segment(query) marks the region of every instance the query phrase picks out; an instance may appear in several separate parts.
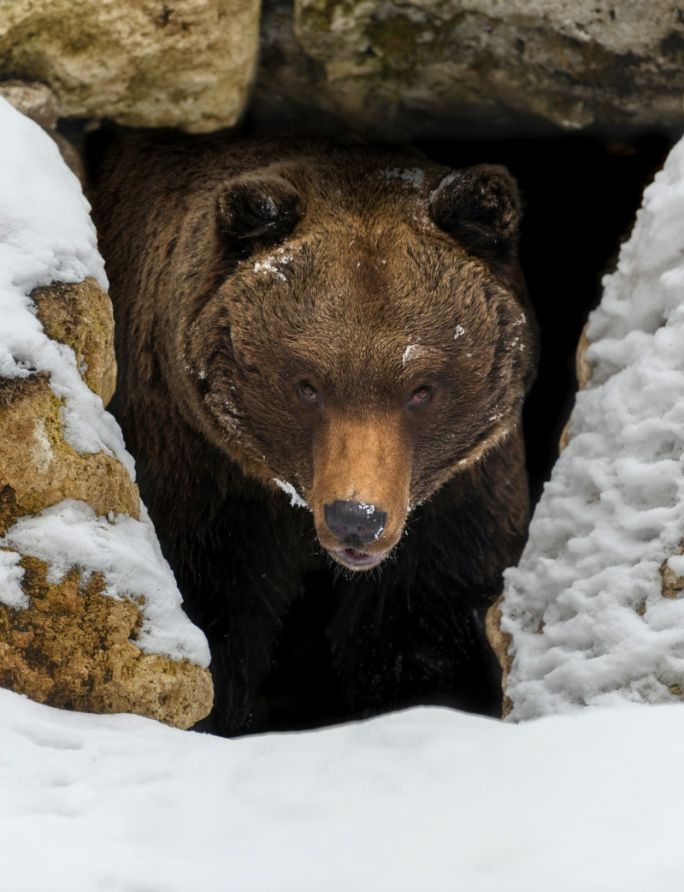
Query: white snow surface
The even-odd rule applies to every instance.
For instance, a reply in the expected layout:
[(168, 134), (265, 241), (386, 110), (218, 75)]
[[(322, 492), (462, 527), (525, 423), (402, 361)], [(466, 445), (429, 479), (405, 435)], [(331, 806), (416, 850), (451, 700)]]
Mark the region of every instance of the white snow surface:
[(228, 740), (172, 729), (135, 716), (95, 716), (54, 710), (0, 690), (0, 841), (3, 892), (311, 892), (456, 892), (681, 892), (683, 863), (679, 791), (684, 785), (684, 764), (671, 744), (684, 737), (684, 710), (678, 706), (594, 710), (515, 725), (435, 708), (413, 710), (323, 731)]
[[(48, 371), (53, 392), (62, 399), (66, 439), (80, 453), (103, 451), (118, 458), (134, 480), (134, 462), (126, 451), (119, 426), (80, 377), (73, 349), (49, 339), (42, 328), (29, 295), (33, 288), (55, 282), (78, 282), (91, 275), (106, 290), (107, 282), (87, 204), (78, 181), (64, 163), (55, 144), (43, 130), (0, 98), (0, 378), (22, 378), (34, 370)], [(189, 621), (181, 609), (181, 597), (170, 569), (162, 555), (152, 526), (143, 508), (140, 521), (127, 517), (98, 518), (86, 504), (66, 500), (34, 517), (21, 518), (0, 541), (0, 549), (6, 545), (49, 562), (51, 579), (60, 580), (72, 565), (82, 567), (86, 573), (103, 572), (110, 596), (144, 596), (144, 623), (138, 646), (152, 653), (166, 653), (174, 659), (185, 658), (206, 667), (210, 657), (204, 636)], [(0, 551), (0, 601), (17, 608), (26, 606), (21, 584), (23, 573), (17, 554)]]
[(273, 481), (284, 493), (290, 497), (290, 506), (304, 508), (308, 509), (308, 504), (304, 498), (299, 494), (294, 485), (279, 478), (273, 478)]
[(616, 272), (605, 278), (603, 300), (589, 320), (587, 358), (594, 368), (589, 387), (578, 394), (570, 423), (572, 437), (555, 466), (532, 521), (529, 540), (519, 566), (506, 572), (503, 628), (512, 634), (515, 657), (508, 690), (513, 702), (513, 720), (572, 710), (586, 704), (658, 703), (670, 699), (669, 686), (684, 682), (684, 598), (662, 598), (659, 568), (666, 559), (677, 574), (684, 570), (684, 563), (678, 555), (684, 532), (684, 145), (682, 140), (672, 151), (664, 167), (647, 190), (632, 235), (622, 248)]

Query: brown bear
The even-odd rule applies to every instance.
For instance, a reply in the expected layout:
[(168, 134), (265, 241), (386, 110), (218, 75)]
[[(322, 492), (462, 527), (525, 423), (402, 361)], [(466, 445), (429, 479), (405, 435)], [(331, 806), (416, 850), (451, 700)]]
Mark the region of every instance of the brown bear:
[[(95, 153), (100, 159), (93, 197), (96, 223), (111, 283), (120, 376), (113, 407), (137, 464), (140, 488), (184, 596), (187, 612), (208, 636), (217, 697), (209, 728), (225, 735), (344, 719), (417, 703), (443, 704), (495, 715), (502, 705), (498, 666), (484, 638), (483, 615), (500, 590), (502, 570), (518, 560), (529, 514), (520, 411), (536, 367), (537, 335), (517, 257), (520, 205), (516, 185), (505, 169), (490, 165), (450, 171), (408, 149), (294, 141), (234, 139), (215, 137), (119, 139)], [(316, 697), (320, 714), (295, 710)]]

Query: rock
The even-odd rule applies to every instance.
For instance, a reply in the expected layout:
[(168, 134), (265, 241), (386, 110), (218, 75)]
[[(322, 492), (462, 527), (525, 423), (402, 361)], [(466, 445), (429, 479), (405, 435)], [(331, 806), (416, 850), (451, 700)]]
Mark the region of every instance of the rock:
[(131, 457), (126, 452), (118, 425), (102, 406), (114, 392), (116, 373), (113, 343), (113, 315), (95, 235), (81, 190), (45, 132), (0, 99), (0, 205), (4, 215), (0, 232), (0, 541), (0, 684), (51, 705), (97, 712), (132, 711), (185, 729), (209, 713), (213, 698), (207, 642), (182, 612), (180, 595), (138, 494)]
[(70, 284), (57, 282), (47, 287), (37, 288), (30, 295), (35, 303), (37, 314), (48, 337), (70, 346), (74, 351), (78, 366), (87, 385), (100, 396), (105, 406), (110, 401), (116, 385), (116, 363), (114, 351), (114, 322), (110, 299), (93, 278), (88, 278), (81, 283)]
[(256, 0), (103, 0), (0, 0), (0, 75), (46, 83), (57, 97), (60, 116), (107, 118), (130, 126), (177, 127), (194, 133), (234, 125), (245, 106), (256, 62), (260, 3)]
[(50, 584), (47, 563), (24, 555), (21, 559), (24, 576), (22, 586), (30, 606), (22, 611), (0, 604), (0, 685), (52, 706), (99, 713), (130, 712), (139, 714), (182, 728), (190, 727), (206, 715), (212, 700), (212, 679), (207, 671), (187, 660), (175, 661), (164, 655), (144, 653), (135, 643), (143, 620), (141, 608), (130, 600), (113, 598), (104, 594), (105, 583), (101, 575), (93, 574), (87, 579), (76, 567), (58, 584)]
[(679, 4), (669, 0), (637, 5), (629, 0), (583, 0), (570, 4), (556, 0), (459, 0), (387, 0), (377, 3), (366, 0), (295, 0), (294, 31), (287, 24), (282, 1), (265, 4), (264, 52), (255, 95), (256, 121), (282, 121), (308, 106), (310, 116), (301, 116), (302, 125), (317, 128), (320, 117), (338, 120), (338, 129), (349, 127), (382, 137), (461, 136), (469, 130), (487, 131), (512, 125), (532, 131), (552, 127), (575, 129), (592, 125), (681, 127), (684, 117), (681, 98), (684, 91), (684, 21)]
[(591, 314), (578, 346), (578, 394), (564, 438), (564, 447), (535, 510), (527, 543), (518, 567), (505, 571), (503, 597), (488, 617), (488, 634), (505, 670), (510, 719), (519, 720), (592, 706), (681, 702), (684, 697), (684, 475), (682, 468), (684, 416), (684, 148), (684, 139), (674, 147), (664, 167), (647, 191), (629, 240), (622, 246), (616, 271), (604, 279), (604, 293), (599, 307)]
[(58, 101), (53, 91), (47, 86), (41, 83), (16, 80), (0, 81), (0, 96), (2, 96), (19, 111), (33, 120), (47, 131), (56, 131), (58, 119)]
[(318, 134), (334, 133), (345, 127), (326, 81), (324, 65), (305, 53), (295, 35), (292, 3), (287, 0), (267, 0), (263, 7), (259, 67), (249, 110), (251, 123), (259, 130), (270, 134), (276, 130), (297, 132), (301, 130)]
[(48, 376), (43, 373), (17, 380), (0, 378), (0, 534), (5, 532), (19, 517), (36, 513), (65, 499), (82, 500), (91, 505), (98, 515), (125, 513), (135, 518), (139, 517), (139, 493), (126, 468), (113, 457), (103, 452), (81, 454), (65, 440), (60, 401), (50, 388)]
[(504, 697), (502, 705), (502, 717), (507, 716), (512, 706), (510, 699), (506, 694), (507, 683), (512, 663), (512, 656), (510, 652), (511, 636), (501, 630), (501, 603), (504, 597), (500, 595), (487, 611), (485, 618), (485, 631), (488, 641), (498, 660), (502, 670), (502, 677), (501, 681), (504, 692)]

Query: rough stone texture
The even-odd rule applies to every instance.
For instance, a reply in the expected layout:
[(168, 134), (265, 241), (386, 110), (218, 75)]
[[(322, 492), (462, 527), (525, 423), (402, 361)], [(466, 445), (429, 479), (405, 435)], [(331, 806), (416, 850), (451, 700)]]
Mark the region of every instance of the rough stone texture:
[(46, 84), (16, 80), (0, 81), (0, 95), (23, 114), (32, 119), (47, 131), (54, 131), (57, 126), (59, 110), (57, 98), (52, 90)]
[[(105, 595), (103, 578), (74, 568), (60, 583), (49, 582), (46, 565), (36, 558), (24, 555), (20, 560), (25, 572), (22, 587), (30, 605), (21, 611), (0, 603), (0, 684), (52, 705), (96, 712), (132, 711), (185, 729), (210, 712), (213, 696), (210, 672), (185, 660), (175, 661), (166, 655), (143, 653), (134, 643), (142, 621), (142, 604)], [(35, 514), (68, 498), (86, 501), (98, 515), (126, 514), (137, 519), (140, 515), (139, 492), (123, 464), (104, 452), (80, 454), (65, 440), (61, 401), (52, 391), (47, 373), (36, 372), (26, 378), (0, 378), (0, 536), (22, 516)], [(31, 295), (47, 335), (73, 348), (77, 364), (85, 383), (106, 402), (114, 391), (116, 372), (113, 343), (113, 318), (109, 298), (92, 278), (76, 284), (57, 283), (35, 290)]]
[(570, 4), (556, 0), (390, 0), (341, 0), (295, 0), (294, 30), (288, 20), (287, 5), (281, 1), (265, 3), (263, 53), (254, 106), (256, 121), (286, 122), (293, 117), (312, 129), (332, 120), (378, 135), (395, 136), (461, 135), (466, 127), (493, 129), (514, 123), (533, 129), (553, 125), (575, 130), (592, 124), (678, 126), (684, 121), (684, 15), (675, 0), (655, 0), (647, 5), (629, 0), (580, 0)]
[(15, 610), (0, 603), (0, 685), (54, 706), (93, 712), (133, 712), (184, 728), (190, 727), (206, 715), (213, 699), (210, 673), (186, 660), (174, 661), (165, 656), (143, 653), (134, 643), (142, 621), (141, 609), (129, 600), (119, 600), (103, 594), (104, 582), (97, 573), (85, 578), (74, 568), (60, 584), (50, 584), (47, 565), (38, 559), (24, 556), (20, 561), (25, 573), (22, 585), (31, 605), (26, 610)]
[(60, 116), (108, 118), (132, 126), (175, 126), (195, 133), (233, 125), (244, 108), (255, 66), (258, 38), (259, 0), (43, 0), (0, 0), (0, 78), (19, 78), (47, 83), (57, 96)]
[(126, 469), (112, 457), (103, 453), (78, 454), (64, 439), (60, 400), (53, 394), (46, 374), (37, 374), (25, 379), (0, 379), (0, 534), (4, 533), (19, 517), (36, 513), (65, 499), (76, 499), (88, 502), (98, 515), (106, 515), (110, 512), (125, 513), (137, 518), (139, 514), (139, 494)]
[(75, 284), (55, 283), (48, 287), (35, 289), (31, 296), (36, 304), (37, 314), (47, 335), (51, 338), (66, 344), (74, 350), (78, 366), (87, 385), (100, 396), (106, 406), (113, 394), (116, 384), (116, 364), (114, 350), (114, 323), (111, 301), (93, 278)]
[(507, 682), (512, 664), (512, 656), (509, 651), (512, 639), (510, 635), (501, 630), (501, 603), (503, 598), (501, 594), (489, 609), (485, 617), (485, 632), (488, 640), (498, 660), (502, 670), (502, 687), (504, 691), (504, 696), (502, 704), (502, 718), (510, 712), (512, 706), (510, 699), (506, 694)]
[[(78, 499), (88, 502), (98, 514), (125, 513), (137, 518), (139, 514), (139, 494), (126, 469), (112, 457), (102, 452), (80, 454), (65, 440), (60, 401), (50, 387), (46, 373), (35, 373), (24, 379), (0, 379), (0, 535), (20, 517), (36, 513), (65, 499)], [(116, 380), (116, 368), (113, 340), (113, 318), (110, 299), (92, 278), (76, 284), (57, 283), (35, 290), (32, 294), (41, 323), (49, 336), (71, 347), (84, 380), (106, 403), (113, 393)]]

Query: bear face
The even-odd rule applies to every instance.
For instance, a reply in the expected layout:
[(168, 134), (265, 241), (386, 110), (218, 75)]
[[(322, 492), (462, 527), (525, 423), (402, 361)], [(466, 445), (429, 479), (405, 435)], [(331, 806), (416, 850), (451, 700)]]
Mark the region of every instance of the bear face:
[(335, 561), (354, 571), (378, 565), (400, 540), (409, 512), (514, 430), (536, 365), (536, 335), (516, 256), (520, 204), (515, 184), (503, 168), (483, 166), (455, 172), (405, 156), (392, 160), (351, 150), (276, 163), (213, 183), (191, 219), (182, 222), (169, 259), (195, 257), (193, 267), (214, 270), (213, 282), (200, 286), (179, 272), (177, 296), (182, 313), (171, 364), (182, 371), (180, 401), (211, 442), (268, 485), (286, 486), (311, 508), (319, 542)]

